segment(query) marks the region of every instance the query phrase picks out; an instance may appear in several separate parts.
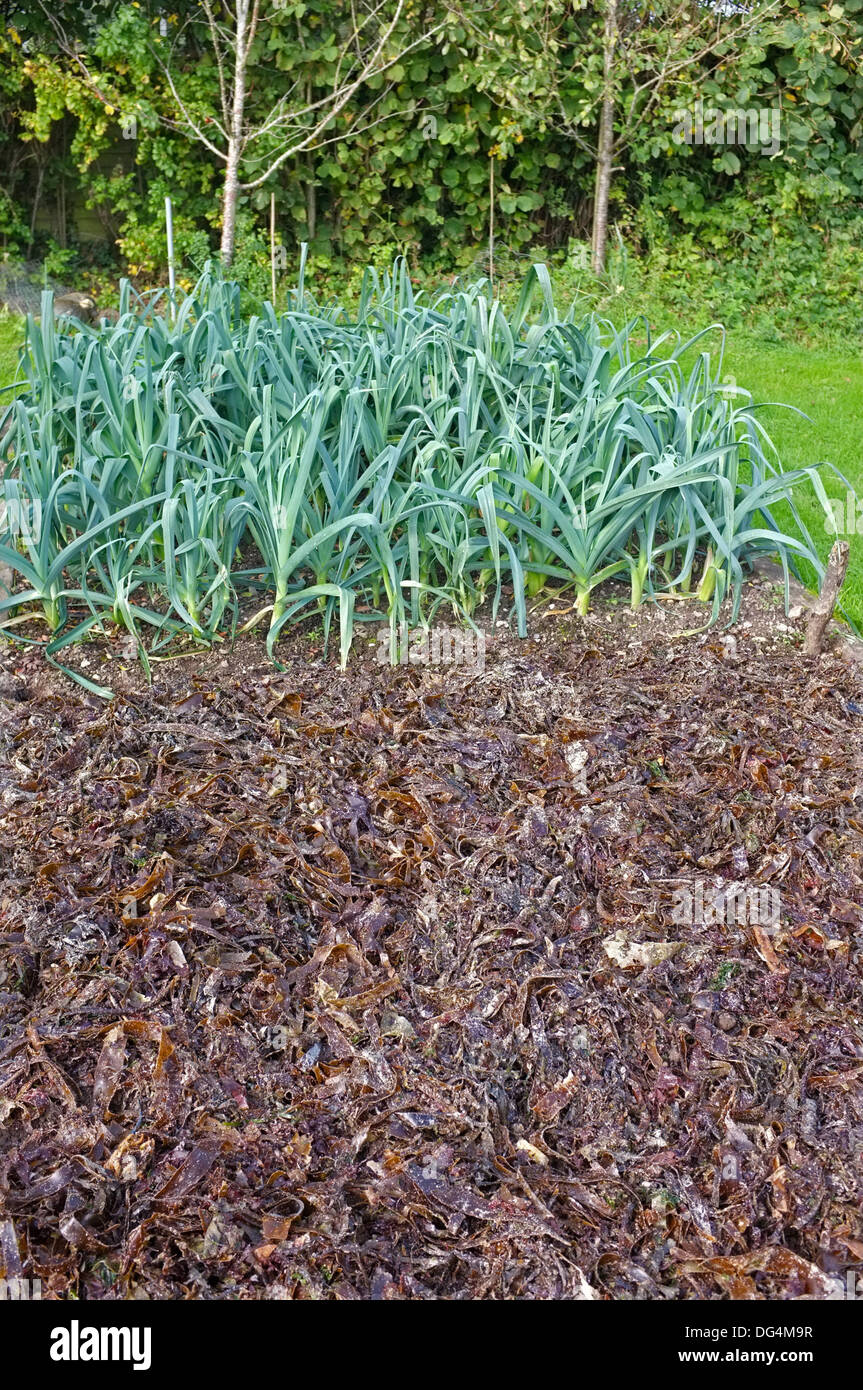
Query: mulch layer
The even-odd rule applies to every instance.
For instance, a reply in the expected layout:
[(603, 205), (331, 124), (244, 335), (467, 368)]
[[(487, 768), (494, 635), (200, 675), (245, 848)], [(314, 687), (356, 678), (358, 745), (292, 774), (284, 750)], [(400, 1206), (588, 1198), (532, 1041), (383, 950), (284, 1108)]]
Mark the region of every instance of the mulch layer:
[[(0, 1274), (42, 1279), (42, 1298), (628, 1299), (831, 1298), (863, 1262), (863, 676), (833, 655), (804, 662), (793, 626), (767, 621), (680, 639), (677, 611), (634, 624), (612, 612), (573, 627), (547, 616), (537, 642), (491, 631), (484, 670), (378, 666), (371, 647), (344, 672), (298, 647), (277, 672), (249, 645), (233, 662), (210, 656), (158, 668), (152, 689), (134, 675), (108, 705), (44, 667), (36, 653), (5, 647), (0, 667)], [(727, 901), (741, 884), (780, 904), (777, 920), (706, 911), (681, 921), (681, 890), (698, 902)]]

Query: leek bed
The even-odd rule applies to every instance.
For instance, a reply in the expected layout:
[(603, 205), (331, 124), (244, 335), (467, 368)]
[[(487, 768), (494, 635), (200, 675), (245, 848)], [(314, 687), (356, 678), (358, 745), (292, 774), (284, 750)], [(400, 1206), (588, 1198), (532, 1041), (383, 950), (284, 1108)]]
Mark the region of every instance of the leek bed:
[(507, 313), (484, 282), (430, 301), (414, 293), (405, 264), (384, 277), (367, 271), (357, 314), (313, 303), (301, 276), (286, 311), (243, 316), (240, 288), (209, 266), (193, 291), (171, 306), (160, 292), (142, 299), (124, 282), (117, 322), (94, 327), (54, 317), (51, 293), (44, 294), (41, 317), (28, 319), (20, 389), (1, 413), (4, 509), (0, 518), (0, 564), (15, 576), (9, 592), (0, 591), (0, 626), (19, 640), (40, 642), (50, 660), (95, 629), (128, 628), (144, 665), (180, 639), (208, 644), (263, 623), (270, 656), (286, 626), (318, 613), (327, 639), (336, 625), (343, 665), (359, 622), (388, 623), (394, 659), (403, 626), (430, 624), (441, 607), (470, 624), (486, 601), (494, 618), (503, 606), (525, 636), (529, 601), (547, 586), (571, 589), (581, 615), (604, 580), (626, 581), (634, 608), (656, 595), (696, 595), (713, 621), (726, 601), (734, 619), (746, 571), (760, 554), (779, 559), (786, 576), (807, 562), (819, 577), (824, 569), (795, 501), (795, 488), (805, 483), (828, 516), (829, 504), (817, 467), (784, 470), (748, 391), (722, 383), (724, 335), (717, 325), (685, 343), (669, 333), (654, 339), (641, 319), (618, 328), (600, 319), (557, 312), (546, 267), (532, 266), (515, 307)]

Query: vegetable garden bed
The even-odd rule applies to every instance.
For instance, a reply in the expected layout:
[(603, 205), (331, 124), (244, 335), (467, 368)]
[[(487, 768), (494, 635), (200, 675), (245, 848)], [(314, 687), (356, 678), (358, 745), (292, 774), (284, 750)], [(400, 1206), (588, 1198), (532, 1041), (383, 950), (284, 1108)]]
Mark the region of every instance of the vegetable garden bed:
[[(271, 657), (287, 627), (317, 613), (327, 638), (335, 625), (343, 665), (362, 623), (388, 624), (394, 660), (402, 627), (432, 624), (444, 612), (470, 624), (486, 602), (493, 622), (502, 610), (526, 636), (529, 604), (548, 586), (570, 591), (582, 616), (599, 584), (623, 577), (636, 609), (645, 597), (698, 595), (714, 619), (725, 600), (735, 616), (745, 573), (759, 556), (778, 556), (786, 574), (801, 559), (824, 571), (794, 503), (795, 485), (811, 485), (827, 516), (832, 516), (817, 468), (784, 472), (747, 392), (722, 383), (722, 332), (718, 327), (685, 344), (635, 321), (624, 329), (556, 311), (545, 266), (532, 266), (516, 307), (507, 315), (482, 283), (429, 304), (415, 296), (404, 264), (382, 281), (369, 271), (356, 318), (311, 302), (301, 279), (287, 313), (242, 317), (239, 288), (209, 271), (174, 313), (157, 299), (135, 302), (126, 283), (116, 324), (55, 326), (49, 293), (39, 322), (29, 319), (24, 387), (2, 419), (5, 511), (0, 560), (10, 593), (0, 600), (0, 621), (11, 636), (39, 644), (53, 663), (87, 635), (117, 627), (129, 633), (144, 667), (188, 640), (207, 647), (263, 623)], [(773, 512), (788, 503), (792, 520), (783, 531)]]

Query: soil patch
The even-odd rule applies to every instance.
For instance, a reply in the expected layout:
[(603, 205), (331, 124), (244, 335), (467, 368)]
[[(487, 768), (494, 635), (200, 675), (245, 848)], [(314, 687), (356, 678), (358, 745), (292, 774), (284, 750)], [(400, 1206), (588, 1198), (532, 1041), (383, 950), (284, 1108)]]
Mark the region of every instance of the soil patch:
[(118, 693), (108, 704), (47, 669), (37, 652), (5, 647), (0, 660), (0, 1265), (43, 1282), (43, 1298), (828, 1298), (863, 1268), (863, 681), (859, 670), (830, 654), (809, 663), (798, 654), (801, 623), (784, 618), (766, 585), (750, 586), (737, 627), (681, 637), (705, 618), (698, 604), (653, 605), (634, 618), (609, 599), (584, 623), (568, 616), (564, 598), (540, 606), (527, 642), (488, 623), (484, 668), (379, 666), (372, 637), (343, 673), (323, 658), (314, 629), (293, 636), (274, 672), (258, 639), (157, 666), (152, 688), (115, 643), (91, 643), (71, 656)]

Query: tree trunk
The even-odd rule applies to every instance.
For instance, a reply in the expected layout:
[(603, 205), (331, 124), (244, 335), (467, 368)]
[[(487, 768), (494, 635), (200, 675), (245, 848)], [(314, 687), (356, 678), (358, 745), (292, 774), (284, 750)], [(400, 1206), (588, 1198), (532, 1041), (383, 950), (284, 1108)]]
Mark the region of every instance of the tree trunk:
[(603, 97), (600, 111), (592, 234), (591, 268), (594, 274), (599, 275), (604, 271), (608, 229), (608, 208), (611, 184), (614, 147), (614, 97), (612, 83), (612, 71), (617, 38), (617, 0), (607, 0), (603, 44)]
[(832, 547), (819, 596), (813, 605), (807, 627), (803, 650), (803, 655), (807, 657), (817, 656), (821, 650), (825, 632), (833, 613), (848, 567), (850, 548), (847, 541), (838, 541)]
[(243, 142), (246, 70), (249, 52), (249, 40), (247, 36), (249, 16), (249, 0), (237, 0), (236, 15), (236, 42), (231, 116), (223, 194), (223, 206), (221, 252), (222, 263), (227, 269), (232, 263), (235, 245), (237, 203), (240, 189), (239, 173)]
[(229, 142), (223, 192), (223, 204), (221, 250), (221, 259), (224, 266), (230, 267), (234, 255), (237, 203), (239, 191), (239, 152), (235, 141), (232, 137)]

